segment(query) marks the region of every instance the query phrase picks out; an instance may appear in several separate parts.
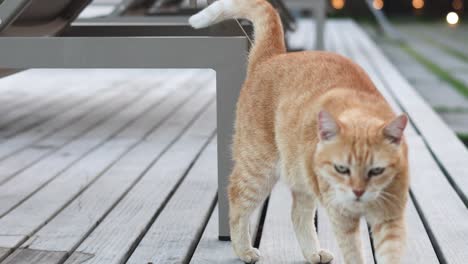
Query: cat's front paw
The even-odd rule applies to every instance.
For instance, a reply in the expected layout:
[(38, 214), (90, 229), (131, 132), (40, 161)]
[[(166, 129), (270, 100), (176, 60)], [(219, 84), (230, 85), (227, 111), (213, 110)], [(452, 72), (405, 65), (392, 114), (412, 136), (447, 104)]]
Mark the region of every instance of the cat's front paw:
[(313, 264), (315, 264), (330, 263), (333, 259), (333, 254), (326, 250), (321, 249), (323, 250), (320, 250), (316, 253), (311, 256), (308, 261)]
[(247, 263), (253, 263), (257, 262), (260, 258), (260, 252), (258, 249), (254, 248), (249, 248), (251, 249), (246, 250), (243, 252), (239, 252), (239, 258), (243, 261)]

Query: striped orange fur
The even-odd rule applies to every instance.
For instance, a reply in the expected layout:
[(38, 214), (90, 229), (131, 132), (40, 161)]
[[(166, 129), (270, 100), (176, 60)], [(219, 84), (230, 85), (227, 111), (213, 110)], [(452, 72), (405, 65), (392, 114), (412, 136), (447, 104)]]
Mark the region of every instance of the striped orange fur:
[(260, 252), (252, 247), (248, 225), (250, 215), (268, 195), (278, 179), (279, 174), (289, 185), (293, 196), (292, 219), (295, 232), (305, 258), (312, 263), (326, 263), (332, 260), (332, 254), (320, 247), (313, 220), (317, 204), (321, 203), (328, 213), (346, 263), (364, 263), (359, 236), (359, 217), (365, 217), (372, 227), (377, 260), (379, 264), (399, 264), (404, 246), (405, 238), (405, 227), (404, 214), (409, 185), (407, 147), (403, 134), (408, 119), (405, 115), (396, 116), (364, 71), (350, 60), (335, 54), (326, 52), (308, 52), (286, 53), (282, 28), (278, 14), (271, 5), (264, 0), (220, 0), (189, 19), (192, 26), (199, 28), (231, 18), (245, 18), (253, 21), (255, 32), (255, 43), (250, 52), (248, 74), (241, 91), (237, 107), (233, 148), (234, 167), (230, 179), (229, 193), (231, 237), (234, 250), (244, 262), (256, 262), (260, 257)]

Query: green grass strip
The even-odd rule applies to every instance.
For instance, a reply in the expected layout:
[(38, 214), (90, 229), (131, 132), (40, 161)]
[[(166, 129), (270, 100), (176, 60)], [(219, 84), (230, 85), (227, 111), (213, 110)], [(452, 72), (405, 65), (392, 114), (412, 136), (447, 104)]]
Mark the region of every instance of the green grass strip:
[(427, 41), (434, 46), (439, 48), (449, 54), (465, 61), (468, 62), (468, 55), (447, 45), (443, 43), (433, 39), (427, 36), (422, 36), (420, 37)]
[(468, 62), (468, 55), (443, 44), (437, 43), (434, 44), (440, 47), (440, 48), (450, 54), (467, 62)]
[(431, 71), (441, 79), (447, 82), (451, 85), (460, 93), (464, 96), (468, 98), (468, 87), (464, 83), (453, 77), (450, 73), (446, 71), (442, 68), (435, 64), (419, 53), (407, 44), (401, 42), (400, 46), (401, 48)]
[(439, 113), (468, 113), (468, 108), (460, 107), (455, 107), (437, 106), (433, 106), (434, 110)]
[(468, 147), (468, 134), (466, 133), (457, 133), (458, 138)]

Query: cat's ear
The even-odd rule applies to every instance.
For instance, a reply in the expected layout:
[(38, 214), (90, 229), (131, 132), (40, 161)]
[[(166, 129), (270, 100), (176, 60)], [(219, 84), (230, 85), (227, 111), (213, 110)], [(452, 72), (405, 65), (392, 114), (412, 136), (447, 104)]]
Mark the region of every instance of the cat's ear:
[(335, 138), (339, 134), (340, 128), (339, 124), (337, 122), (332, 115), (328, 112), (324, 110), (321, 110), (318, 114), (317, 119), (318, 117), (318, 133), (320, 140), (325, 141), (331, 140)]
[(384, 126), (383, 133), (386, 139), (395, 144), (399, 144), (400, 143), (403, 136), (404, 130), (406, 128), (408, 121), (408, 117), (404, 114), (402, 114), (395, 118), (389, 122)]

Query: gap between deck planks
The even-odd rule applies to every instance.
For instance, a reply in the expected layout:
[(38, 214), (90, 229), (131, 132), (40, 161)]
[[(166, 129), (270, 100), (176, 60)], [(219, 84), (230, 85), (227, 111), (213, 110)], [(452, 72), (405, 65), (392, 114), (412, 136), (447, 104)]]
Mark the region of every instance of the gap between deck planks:
[[(133, 167), (145, 160), (151, 159), (152, 156), (146, 153), (153, 153), (157, 156), (161, 152), (164, 145), (171, 143), (171, 138), (177, 135), (178, 131), (183, 124), (189, 121), (183, 121), (185, 117), (179, 113), (180, 117), (174, 119), (171, 113), (180, 106), (199, 88), (197, 84), (189, 85), (185, 83), (186, 78), (179, 78), (183, 80), (176, 82), (172, 81), (167, 84), (174, 86), (182, 85), (183, 89), (178, 91), (171, 96), (165, 99), (164, 103), (159, 107), (154, 107), (137, 120), (133, 125), (125, 128), (111, 140), (103, 145), (96, 151), (90, 154), (38, 193), (32, 198), (4, 218), (0, 220), (0, 229), (6, 225), (5, 229), (12, 231), (17, 234), (29, 235), (42, 225), (45, 221), (49, 222), (48, 218), (55, 215), (54, 211), (59, 210), (62, 204), (67, 205), (66, 203), (71, 197), (75, 193), (79, 194), (88, 183), (93, 183), (93, 179), (97, 177), (101, 177), (109, 178), (109, 180), (116, 179), (115, 173), (124, 177), (124, 172), (130, 173), (134, 169), (142, 170), (145, 168)], [(131, 147), (131, 142), (138, 142), (143, 135), (147, 146), (152, 141), (151, 136), (159, 135), (162, 142), (158, 142), (150, 148), (142, 149), (146, 151), (135, 152), (135, 148), (132, 153), (139, 154), (134, 157), (127, 153), (123, 163), (119, 163), (112, 167), (107, 172), (106, 164), (101, 161), (96, 164), (96, 160), (99, 160), (108, 153), (115, 153), (118, 146), (123, 144)], [(42, 207), (35, 219), (27, 225), (15, 228), (15, 220), (27, 217), (30, 213), (31, 208)], [(51, 226), (55, 222), (70, 220), (66, 212), (60, 214), (41, 231), (45, 230), (41, 236), (43, 238), (47, 237), (47, 228)], [(54, 244), (58, 239), (55, 232), (50, 241), (35, 240), (38, 244), (41, 242)], [(140, 115), (133, 110), (127, 112), (121, 115), (131, 118)], [(77, 202), (72, 203), (67, 209), (76, 204), (79, 212), (84, 202), (80, 197)], [(183, 108), (187, 116), (190, 117), (190, 112), (195, 108), (190, 106)], [(41, 204), (41, 200), (58, 199), (50, 204)], [(145, 104), (135, 103), (134, 109), (138, 109), (145, 106)], [(60, 233), (61, 228), (67, 229), (67, 225), (63, 226), (59, 225), (54, 227), (60, 229), (56, 232)], [(67, 188), (57, 194), (57, 192), (65, 183)], [(154, 98), (148, 97), (147, 102), (154, 102)], [(164, 122), (162, 127), (158, 127), (159, 121)], [(15, 243), (10, 243), (8, 247), (14, 247)], [(90, 206), (89, 210), (97, 209), (98, 208)], [(66, 216), (61, 220), (60, 215)], [(141, 158), (142, 155), (146, 155), (146, 158)], [(202, 75), (202, 81), (206, 79), (206, 74), (204, 79)], [(156, 126), (156, 130), (152, 131), (154, 126)], [(83, 174), (83, 170), (89, 172)], [(192, 101), (199, 98), (195, 97)], [(101, 175), (105, 170), (105, 174)], [(90, 220), (85, 216), (86, 220)], [(2, 238), (0, 235), (0, 243)]]

